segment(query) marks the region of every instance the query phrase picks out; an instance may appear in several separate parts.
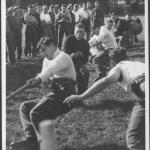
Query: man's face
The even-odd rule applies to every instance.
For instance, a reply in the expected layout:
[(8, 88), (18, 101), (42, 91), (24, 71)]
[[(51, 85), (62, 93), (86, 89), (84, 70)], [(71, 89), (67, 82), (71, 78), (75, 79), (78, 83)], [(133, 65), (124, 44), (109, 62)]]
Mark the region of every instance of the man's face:
[(75, 12), (78, 11), (78, 6), (76, 6), (78, 5), (74, 6), (74, 10)]
[(68, 10), (70, 12), (72, 12), (72, 7), (69, 7)]
[(33, 13), (34, 11), (34, 9), (29, 7), (28, 10), (29, 13)]
[(86, 10), (87, 8), (86, 4), (83, 4), (83, 9)]
[(66, 12), (67, 8), (64, 6), (62, 6), (62, 12)]
[(99, 27), (94, 28), (96, 29), (92, 29), (92, 32), (91, 30), (92, 35), (99, 35), (100, 29)]
[(48, 46), (47, 46), (43, 44), (40, 45), (41, 49), (40, 53), (42, 53), (40, 54), (50, 60), (52, 59), (56, 49), (56, 46), (52, 43)]
[(87, 6), (88, 9), (91, 9), (92, 7), (91, 3), (90, 5), (89, 3)]
[(84, 28), (82, 28), (76, 27), (75, 30), (75, 35), (78, 40), (84, 39), (85, 33), (85, 32)]
[(56, 11), (55, 10), (54, 6), (53, 8), (52, 6), (49, 10), (52, 12)]
[(112, 13), (111, 15), (111, 19), (114, 20), (118, 17), (116, 15)]
[(113, 23), (108, 22), (107, 24), (106, 22), (106, 26), (108, 30), (111, 30), (112, 29)]
[(96, 8), (100, 8), (100, 5), (96, 3), (95, 6)]
[(46, 13), (47, 13), (48, 9), (48, 7), (47, 6), (43, 6), (43, 12)]

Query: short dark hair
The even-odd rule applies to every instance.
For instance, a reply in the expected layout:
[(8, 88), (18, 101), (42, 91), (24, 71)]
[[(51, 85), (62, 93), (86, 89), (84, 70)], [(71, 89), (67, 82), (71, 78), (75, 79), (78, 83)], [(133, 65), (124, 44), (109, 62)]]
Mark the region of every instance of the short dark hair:
[(122, 47), (118, 47), (118, 48), (111, 50), (109, 54), (111, 59), (116, 63), (119, 63), (121, 61), (128, 60), (129, 59), (126, 51), (128, 51), (126, 49)]
[(52, 43), (56, 46), (57, 46), (57, 43), (53, 38), (49, 37), (42, 37), (38, 43), (37, 48), (40, 48), (41, 44), (45, 44), (43, 45), (48, 46)]
[(61, 7), (66, 7), (67, 9), (67, 5), (66, 4), (62, 4)]
[(85, 29), (84, 24), (81, 22), (80, 22), (76, 24), (75, 27), (76, 28), (81, 28)]
[(111, 19), (109, 19), (105, 22), (110, 23), (114, 24), (113, 23), (113, 20)]

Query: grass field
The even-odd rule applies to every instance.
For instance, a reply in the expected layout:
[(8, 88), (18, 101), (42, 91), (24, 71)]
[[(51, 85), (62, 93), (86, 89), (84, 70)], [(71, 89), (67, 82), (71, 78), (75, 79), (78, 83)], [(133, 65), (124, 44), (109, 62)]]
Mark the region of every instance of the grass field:
[[(129, 93), (125, 93), (117, 84), (113, 84), (103, 91), (97, 95), (91, 98), (84, 101), (84, 105), (73, 109), (67, 114), (61, 116), (57, 118), (56, 122), (56, 129), (61, 132), (57, 132), (58, 139), (59, 149), (64, 150), (126, 150), (125, 134), (130, 116), (134, 100), (130, 97)], [(15, 140), (21, 140), (23, 137), (23, 132), (19, 117), (18, 109), (21, 102), (43, 96), (40, 88), (35, 88), (31, 90), (29, 89), (16, 96), (15, 99), (11, 99), (5, 103), (7, 103), (7, 121), (6, 128), (7, 142), (6, 140), (7, 146), (10, 141)], [(28, 78), (35, 76), (36, 73), (40, 71), (39, 66), (34, 67), (33, 63), (31, 66), (27, 65), (22, 66), (17, 68), (7, 68), (7, 81), (6, 85), (7, 87), (7, 94), (18, 88), (25, 83)], [(133, 47), (134, 48), (127, 50), (131, 60), (138, 60), (144, 62), (144, 30), (139, 36), (140, 42)], [(93, 82), (95, 77), (95, 73), (91, 72), (89, 83), (89, 87)], [(144, 19), (142, 16), (141, 18), (144, 25)]]

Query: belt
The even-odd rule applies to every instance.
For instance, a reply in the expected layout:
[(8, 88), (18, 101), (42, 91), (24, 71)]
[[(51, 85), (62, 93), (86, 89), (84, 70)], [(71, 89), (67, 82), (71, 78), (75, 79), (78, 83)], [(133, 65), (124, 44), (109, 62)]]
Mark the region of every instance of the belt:
[(139, 76), (132, 82), (131, 87), (132, 92), (134, 92), (139, 98), (144, 99), (145, 97), (145, 88), (143, 91), (142, 88), (140, 86), (144, 81), (145, 83), (145, 73), (143, 73), (143, 74)]
[(66, 91), (68, 87), (73, 88), (77, 87), (76, 86), (76, 81), (73, 80), (68, 78), (50, 78), (50, 84), (46, 87), (52, 89), (56, 90), (54, 89), (61, 91)]

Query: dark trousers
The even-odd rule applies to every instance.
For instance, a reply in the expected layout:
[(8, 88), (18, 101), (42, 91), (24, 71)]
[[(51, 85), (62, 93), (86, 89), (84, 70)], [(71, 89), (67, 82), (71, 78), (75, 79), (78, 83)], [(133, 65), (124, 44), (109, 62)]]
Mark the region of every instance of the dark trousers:
[(96, 72), (97, 73), (101, 76), (104, 77), (102, 76), (106, 76), (108, 69), (110, 66), (110, 62), (109, 51), (108, 50), (104, 50), (100, 52), (98, 52), (100, 53), (95, 56), (93, 56), (92, 61), (92, 62), (94, 66), (94, 68)]
[(7, 32), (6, 35), (6, 39), (8, 50), (9, 60), (11, 65), (13, 65), (15, 62), (15, 53), (14, 40), (13, 34), (11, 32)]
[(44, 96), (43, 98), (39, 99), (32, 100), (25, 102), (22, 103), (20, 109), (20, 116), (23, 127), (25, 132), (26, 138), (29, 138), (34, 141), (37, 142), (37, 138), (36, 133), (38, 133), (39, 129), (39, 123), (44, 120), (51, 119), (55, 119), (60, 115), (67, 113), (71, 108), (68, 104), (63, 104), (63, 100), (70, 95), (75, 93), (75, 86), (71, 84), (62, 84), (60, 89), (60, 83), (59, 86), (52, 86), (48, 95)]
[(86, 35), (85, 39), (88, 40), (89, 40), (91, 31), (91, 24), (90, 19), (86, 19), (88, 20), (83, 20), (82, 22), (85, 28)]
[[(33, 57), (34, 56), (38, 53), (37, 49), (37, 45), (39, 38), (39, 28), (37, 26), (31, 25), (32, 26), (27, 26), (26, 29), (25, 34), (26, 38), (25, 43), (25, 48), (24, 52), (26, 56), (27, 56), (27, 55), (32, 53)], [(31, 48), (31, 47), (33, 47), (32, 51)]]
[(127, 48), (131, 47), (133, 45), (133, 41), (132, 36), (133, 35), (130, 30), (128, 30), (124, 32), (120, 37), (120, 39), (118, 45), (122, 47)]
[(78, 68), (80, 69), (76, 69), (77, 77), (77, 82), (78, 94), (81, 94), (86, 91), (88, 87), (88, 83), (90, 74), (89, 74), (88, 70), (87, 70), (84, 68)]
[(18, 58), (19, 57), (21, 57), (22, 53), (22, 33), (18, 31), (18, 32), (15, 33), (15, 38), (14, 36), (15, 43), (14, 41), (15, 47), (15, 51), (17, 49)]
[(129, 121), (128, 129), (126, 134), (126, 138), (127, 146), (130, 150), (145, 150), (145, 108), (144, 104), (138, 103), (134, 106), (134, 107), (132, 111), (131, 117)]
[(63, 22), (59, 24), (58, 27), (58, 47), (61, 49), (63, 38), (65, 33), (66, 36), (69, 36), (70, 35), (72, 31), (70, 30), (72, 30), (70, 24), (70, 23)]

